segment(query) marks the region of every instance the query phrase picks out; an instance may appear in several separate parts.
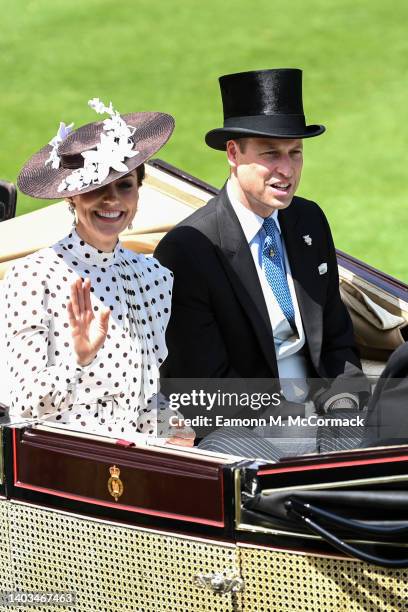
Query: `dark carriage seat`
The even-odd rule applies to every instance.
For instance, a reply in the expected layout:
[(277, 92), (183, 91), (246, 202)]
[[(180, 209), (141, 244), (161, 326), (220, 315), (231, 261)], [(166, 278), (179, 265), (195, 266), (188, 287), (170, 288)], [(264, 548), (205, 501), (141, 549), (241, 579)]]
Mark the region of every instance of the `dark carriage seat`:
[(17, 193), (16, 186), (12, 183), (4, 180), (0, 180), (0, 222), (10, 219), (14, 217), (16, 213)]

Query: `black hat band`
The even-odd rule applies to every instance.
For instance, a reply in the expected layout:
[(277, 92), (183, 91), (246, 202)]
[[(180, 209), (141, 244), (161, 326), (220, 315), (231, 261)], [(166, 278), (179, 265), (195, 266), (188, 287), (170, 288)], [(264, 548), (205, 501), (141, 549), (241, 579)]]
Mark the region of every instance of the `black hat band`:
[(84, 167), (84, 157), (80, 154), (75, 154), (67, 155), (69, 154), (60, 155), (60, 163), (62, 168), (67, 169), (76, 169)]
[(232, 117), (224, 120), (224, 128), (249, 129), (255, 132), (257, 131), (262, 132), (274, 130), (285, 131), (288, 133), (304, 133), (306, 126), (304, 115), (283, 115), (275, 114), (273, 115), (260, 115), (250, 116)]

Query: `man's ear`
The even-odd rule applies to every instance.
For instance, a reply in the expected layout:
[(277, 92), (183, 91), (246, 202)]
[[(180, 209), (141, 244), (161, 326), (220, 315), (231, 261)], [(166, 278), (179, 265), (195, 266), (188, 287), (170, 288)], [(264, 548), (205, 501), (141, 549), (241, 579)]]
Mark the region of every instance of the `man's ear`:
[(237, 164), (237, 158), (238, 144), (233, 140), (228, 140), (226, 146), (226, 151), (227, 155), (228, 163), (231, 168), (236, 168)]

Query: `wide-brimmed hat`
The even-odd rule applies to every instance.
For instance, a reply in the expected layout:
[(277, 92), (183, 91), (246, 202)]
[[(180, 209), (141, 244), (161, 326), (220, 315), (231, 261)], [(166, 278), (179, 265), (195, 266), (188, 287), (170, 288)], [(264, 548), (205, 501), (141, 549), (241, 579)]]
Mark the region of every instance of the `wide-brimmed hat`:
[(120, 178), (141, 165), (153, 155), (166, 143), (173, 131), (175, 122), (170, 115), (159, 112), (140, 112), (121, 115), (111, 106), (107, 107), (96, 98), (88, 102), (90, 106), (99, 113), (108, 113), (111, 118), (87, 124), (73, 131), (62, 123), (56, 136), (44, 147), (30, 158), (20, 172), (17, 183), (20, 190), (31, 196), (43, 199), (55, 199), (74, 196), (94, 190)]
[(302, 99), (302, 73), (300, 69), (284, 68), (245, 72), (222, 76), (219, 80), (222, 98), (224, 117), (224, 127), (210, 130), (205, 137), (207, 145), (218, 150), (225, 150), (227, 140), (248, 137), (301, 138), (315, 137), (326, 131), (323, 125), (306, 125)]

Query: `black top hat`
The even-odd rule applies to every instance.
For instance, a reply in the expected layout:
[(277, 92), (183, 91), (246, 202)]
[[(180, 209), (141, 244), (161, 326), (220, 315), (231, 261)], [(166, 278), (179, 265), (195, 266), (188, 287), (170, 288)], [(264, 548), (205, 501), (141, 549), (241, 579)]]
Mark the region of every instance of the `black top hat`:
[(252, 136), (282, 138), (305, 138), (317, 136), (323, 133), (326, 128), (322, 125), (314, 125), (306, 126), (302, 100), (302, 70), (288, 68), (245, 72), (222, 76), (219, 80), (222, 98), (224, 115), (224, 127), (212, 130), (206, 134), (205, 141), (211, 148), (225, 151), (228, 140)]

